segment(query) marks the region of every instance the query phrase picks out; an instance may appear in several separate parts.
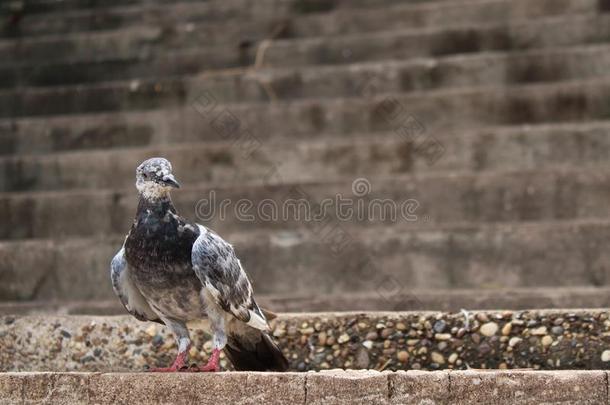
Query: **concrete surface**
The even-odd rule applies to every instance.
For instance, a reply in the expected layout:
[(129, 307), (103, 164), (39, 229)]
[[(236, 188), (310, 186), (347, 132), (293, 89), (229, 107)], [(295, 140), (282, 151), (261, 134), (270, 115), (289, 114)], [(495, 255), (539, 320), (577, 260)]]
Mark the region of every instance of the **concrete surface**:
[[(332, 294), (298, 294), (294, 293), (274, 294), (257, 294), (256, 299), (259, 304), (276, 312), (291, 312), (356, 311), (431, 311), (458, 312), (462, 309), (477, 310), (492, 310), (497, 309), (516, 310), (564, 308), (603, 308), (610, 307), (610, 287), (568, 287), (538, 287), (470, 289), (419, 289), (411, 291), (396, 291), (387, 296), (377, 292), (347, 292)], [(91, 300), (72, 300), (67, 297), (68, 292), (54, 300), (0, 301), (0, 315), (125, 315), (125, 310), (120, 301), (109, 293), (108, 298)]]
[[(502, 224), (433, 226), (412, 224), (350, 232), (336, 243), (333, 238), (345, 231), (332, 221), (322, 227), (295, 231), (222, 233), (233, 245), (253, 280), (256, 294), (342, 294), (346, 292), (374, 292), (383, 287), (397, 294), (435, 288), (496, 288), (544, 286), (550, 287), (591, 286), (600, 287), (609, 284), (607, 240), (610, 236), (610, 222), (598, 220), (582, 221), (526, 222), (520, 224)], [(82, 239), (76, 238), (0, 242), (0, 256), (2, 261), (0, 290), (5, 300), (50, 299), (115, 299), (109, 280), (109, 262), (123, 242), (124, 234), (110, 237)]]
[[(273, 230), (298, 232), (329, 222), (338, 223), (347, 232), (380, 228), (390, 231), (394, 228), (432, 227), (447, 224), (466, 223), (470, 224), (540, 222), (610, 217), (610, 173), (592, 168), (581, 170), (556, 168), (547, 170), (441, 174), (403, 175), (372, 177), (365, 179), (368, 188), (363, 196), (353, 192), (353, 178), (299, 183), (241, 185), (206, 185), (186, 188), (172, 192), (172, 200), (180, 213), (194, 222), (200, 222), (220, 233)], [(74, 190), (67, 192), (0, 194), (0, 221), (6, 225), (0, 231), (0, 239), (68, 237), (97, 237), (107, 234), (128, 233), (137, 206), (138, 196), (134, 187), (122, 190)], [(240, 211), (238, 202), (246, 198), (250, 205)], [(223, 201), (227, 204), (221, 212)], [(80, 216), (73, 216), (76, 209)], [(324, 202), (324, 210), (318, 208)]]
[[(558, 2), (553, 0), (539, 0), (534, 8), (527, 0), (499, 0), (489, 1), (473, 0), (442, 2), (428, 2), (416, 1), (407, 3), (394, 1), (384, 3), (377, 1), (368, 5), (355, 2), (337, 1), (320, 4), (326, 9), (298, 13), (298, 1), (259, 1), (255, 3), (240, 1), (228, 2), (208, 1), (201, 3), (190, 1), (148, 3), (136, 5), (132, 4), (114, 7), (107, 1), (102, 9), (84, 10), (65, 10), (53, 13), (51, 18), (43, 14), (29, 14), (26, 22), (15, 29), (0, 33), (9, 38), (19, 35), (25, 40), (36, 41), (57, 42), (59, 36), (77, 41), (71, 33), (78, 33), (114, 30), (124, 35), (131, 33), (129, 29), (146, 27), (163, 28), (171, 38), (185, 37), (184, 32), (205, 33), (208, 40), (230, 44), (245, 37), (251, 40), (259, 40), (272, 33), (274, 24), (283, 23), (286, 27), (285, 37), (304, 37), (320, 35), (338, 35), (356, 32), (358, 27), (371, 32), (403, 27), (421, 28), (444, 24), (488, 22), (492, 20), (504, 21), (513, 18), (531, 18), (563, 14), (594, 13), (598, 10), (597, 0), (574, 0)], [(246, 17), (255, 18), (259, 21), (250, 21)], [(229, 24), (224, 24), (218, 20), (226, 20)], [(238, 20), (241, 24), (230, 24)]]
[(610, 130), (610, 122), (599, 121), (579, 124), (557, 124), (488, 128), (475, 131), (438, 131), (431, 135), (448, 151), (431, 167), (426, 155), (408, 140), (393, 133), (380, 133), (342, 138), (267, 142), (244, 159), (242, 149), (226, 142), (205, 142), (166, 146), (63, 152), (45, 155), (31, 153), (0, 157), (0, 192), (32, 192), (45, 191), (114, 189), (129, 193), (134, 191), (133, 168), (148, 157), (162, 155), (172, 161), (174, 170), (184, 187), (201, 188), (202, 184), (211, 189), (215, 185), (241, 187), (245, 184), (282, 184), (313, 183), (320, 178), (353, 180), (358, 177), (386, 179), (391, 176), (418, 174), (448, 174), (455, 172), (478, 174), (511, 170), (517, 167), (522, 171), (565, 169), (573, 165), (600, 171), (610, 154), (610, 141), (606, 133)]
[(552, 372), (526, 371), (483, 371), (389, 372), (332, 370), (325, 372), (293, 373), (228, 373), (206, 374), (185, 373), (173, 374), (119, 373), (0, 373), (0, 394), (5, 405), (44, 404), (62, 405), (73, 404), (203, 404), (215, 405), (224, 403), (239, 404), (396, 404), (541, 404), (608, 404), (608, 374), (603, 371), (556, 371)]
[[(411, 139), (424, 133), (431, 135), (457, 131), (487, 129), (492, 126), (561, 123), (581, 123), (607, 119), (610, 114), (607, 102), (610, 92), (610, 79), (605, 78), (515, 85), (509, 87), (494, 85), (402, 93), (382, 94), (371, 97), (330, 98), (311, 98), (283, 103), (234, 103), (224, 104), (214, 101), (213, 95), (204, 88), (191, 88), (192, 95), (185, 106), (150, 110), (19, 118), (0, 120), (0, 145), (4, 154), (28, 153), (159, 145), (166, 146), (183, 143), (222, 141), (242, 147), (245, 158), (251, 152), (253, 143), (262, 147), (276, 140), (290, 141), (308, 139), (320, 139), (386, 132), (400, 139)], [(405, 133), (400, 130), (409, 117), (413, 117), (423, 126), (423, 130)], [(230, 128), (218, 127), (230, 122)]]
[(174, 107), (187, 104), (204, 89), (214, 95), (218, 102), (263, 102), (310, 98), (369, 97), (378, 94), (476, 86), (492, 83), (505, 85), (580, 79), (588, 79), (606, 76), (610, 62), (607, 44), (594, 44), (521, 51), (490, 52), (375, 62), (354, 63), (347, 68), (343, 66), (322, 65), (287, 68), (267, 68), (209, 71), (193, 76), (131, 80), (80, 85), (24, 88), (0, 91), (0, 117), (19, 117), (137, 110)]

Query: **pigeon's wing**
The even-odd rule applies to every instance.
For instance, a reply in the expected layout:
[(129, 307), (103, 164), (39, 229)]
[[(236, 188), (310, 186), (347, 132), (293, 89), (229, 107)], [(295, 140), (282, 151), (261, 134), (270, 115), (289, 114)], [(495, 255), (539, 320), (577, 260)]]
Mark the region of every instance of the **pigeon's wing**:
[(129, 267), (124, 255), (124, 246), (120, 251), (115, 255), (111, 262), (111, 276), (112, 286), (115, 293), (119, 298), (121, 302), (128, 312), (140, 321), (153, 321), (162, 323), (157, 314), (152, 309), (144, 297), (138, 289), (132, 282), (129, 277)]
[(257, 329), (268, 330), (268, 325), (264, 315), (254, 300), (251, 284), (236, 255), (232, 246), (218, 235), (202, 226), (198, 225), (200, 233), (193, 245), (192, 252), (192, 260), (193, 270), (201, 281), (204, 289), (207, 294), (203, 294), (204, 298), (212, 300), (214, 304), (243, 322)]

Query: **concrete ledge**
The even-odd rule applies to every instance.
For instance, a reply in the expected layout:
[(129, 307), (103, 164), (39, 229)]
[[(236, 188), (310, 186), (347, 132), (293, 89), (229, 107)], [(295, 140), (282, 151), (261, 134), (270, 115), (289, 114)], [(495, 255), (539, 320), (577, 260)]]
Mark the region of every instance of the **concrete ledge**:
[[(395, 312), (283, 314), (271, 322), (272, 333), (289, 360), (291, 371), (336, 369), (418, 370), (459, 369), (610, 369), (610, 322), (607, 311), (599, 310), (548, 310), (544, 311), (486, 311), (455, 313), (429, 312)], [(176, 356), (176, 344), (170, 332), (161, 325), (138, 321), (129, 316), (94, 317), (90, 316), (0, 316), (0, 371), (96, 371), (100, 372), (143, 371), (146, 366), (166, 366)], [(211, 353), (211, 343), (202, 330), (193, 330), (191, 334), (194, 344), (190, 352), (190, 363), (203, 363)], [(221, 365), (226, 369), (231, 365), (221, 355)]]
[(606, 371), (556, 371), (552, 372), (512, 371), (483, 372), (479, 371), (391, 372), (330, 370), (326, 372), (292, 373), (228, 373), (206, 374), (181, 373), (177, 374), (117, 373), (104, 374), (92, 373), (0, 373), (0, 393), (3, 404), (10, 405), (37, 403), (60, 405), (65, 404), (220, 404), (224, 403), (241, 404), (402, 404), (500, 403), (515, 404), (559, 403), (566, 404), (599, 404), (608, 403)]
[[(576, 286), (572, 287), (553, 287), (466, 289), (427, 289), (413, 288), (412, 292), (399, 292), (387, 296), (376, 292), (352, 292), (329, 294), (268, 294), (257, 294), (257, 301), (260, 306), (271, 309), (275, 312), (283, 312), (390, 311), (431, 311), (458, 312), (463, 308), (481, 310), (493, 310), (499, 308), (510, 310), (569, 308), (610, 308), (610, 286), (594, 287)], [(21, 316), (30, 315), (91, 315), (95, 316), (126, 315), (125, 309), (116, 297), (111, 296), (107, 299), (75, 300), (64, 299), (60, 300), (7, 301), (0, 302), (0, 316), (5, 315)], [(0, 300), (2, 297), (2, 289), (10, 280), (0, 287)], [(37, 285), (29, 279), (27, 285)], [(0, 284), (4, 281), (0, 275)]]

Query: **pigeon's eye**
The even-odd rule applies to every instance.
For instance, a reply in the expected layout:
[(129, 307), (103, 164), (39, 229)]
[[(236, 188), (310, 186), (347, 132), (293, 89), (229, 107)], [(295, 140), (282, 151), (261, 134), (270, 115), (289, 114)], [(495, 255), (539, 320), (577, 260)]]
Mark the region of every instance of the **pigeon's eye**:
[(145, 172), (142, 173), (143, 178), (148, 178), (148, 174)]

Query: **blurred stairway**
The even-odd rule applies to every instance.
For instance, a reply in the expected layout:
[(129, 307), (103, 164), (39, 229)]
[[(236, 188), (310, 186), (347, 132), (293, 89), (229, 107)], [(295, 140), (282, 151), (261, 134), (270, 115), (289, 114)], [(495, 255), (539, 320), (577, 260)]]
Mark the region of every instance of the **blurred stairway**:
[[(145, 158), (160, 155), (169, 157), (184, 188), (173, 194), (181, 214), (196, 221), (200, 202), (214, 190), (217, 199), (281, 202), (304, 195), (315, 204), (340, 194), (353, 200), (418, 201), (410, 220), (385, 218), (341, 220), (330, 213), (324, 228), (304, 221), (241, 221), (230, 210), (224, 220), (202, 221), (232, 241), (253, 279), (256, 291), (277, 310), (384, 310), (485, 308), (610, 307), (610, 74), (610, 2), (602, 0), (415, 0), (253, 0), (163, 1), (34, 0), (1, 4), (0, 77), (0, 312), (123, 313), (108, 281), (109, 261), (121, 245), (135, 211), (134, 167)], [(355, 179), (366, 178), (367, 195), (354, 195), (352, 188)]]

